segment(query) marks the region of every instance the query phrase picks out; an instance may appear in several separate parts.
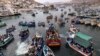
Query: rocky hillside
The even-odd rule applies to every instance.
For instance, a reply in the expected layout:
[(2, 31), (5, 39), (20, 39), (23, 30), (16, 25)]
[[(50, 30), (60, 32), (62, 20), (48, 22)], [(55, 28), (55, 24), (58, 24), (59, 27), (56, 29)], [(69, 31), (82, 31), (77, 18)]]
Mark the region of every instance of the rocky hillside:
[(32, 7), (36, 5), (40, 5), (41, 4), (33, 0), (0, 0), (2, 2), (5, 4), (8, 4), (17, 9), (18, 8), (28, 8)]

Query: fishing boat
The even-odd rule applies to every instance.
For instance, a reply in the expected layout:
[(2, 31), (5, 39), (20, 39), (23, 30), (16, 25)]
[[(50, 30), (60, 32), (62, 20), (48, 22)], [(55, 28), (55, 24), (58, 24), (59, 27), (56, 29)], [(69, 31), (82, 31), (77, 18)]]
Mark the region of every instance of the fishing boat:
[(58, 24), (60, 27), (64, 27), (65, 25), (65, 21), (62, 19), (58, 19)]
[(76, 16), (76, 15), (73, 11), (72, 13), (68, 13), (69, 16)]
[(36, 16), (34, 12), (32, 15), (34, 18)]
[(47, 20), (53, 19), (53, 15), (49, 15), (48, 17), (47, 15)]
[(19, 26), (27, 26), (27, 22), (26, 21), (24, 22), (25, 21), (20, 21), (19, 24)]
[(98, 22), (97, 26), (100, 28), (100, 22)]
[(65, 17), (64, 16), (63, 12), (62, 14), (61, 12), (61, 18)]
[(97, 27), (99, 27), (100, 29), (100, 19), (98, 17), (97, 22)]
[(45, 22), (38, 22), (38, 26), (42, 26), (45, 27)]
[(0, 20), (0, 28), (6, 26), (6, 23), (5, 23)]
[(44, 43), (44, 41), (42, 35), (40, 33), (36, 33), (36, 34), (32, 39), (32, 44), (31, 44), (27, 55), (34, 56), (42, 56), (43, 49)]
[(61, 39), (58, 32), (57, 32), (55, 28), (51, 25), (49, 28), (48, 30), (47, 28), (46, 35), (46, 42), (47, 46), (52, 47), (60, 47), (61, 45)]
[(84, 22), (85, 25), (90, 25), (91, 23), (91, 19), (85, 19)]
[(21, 38), (21, 40), (22, 42), (26, 40), (29, 36), (29, 30), (25, 28), (23, 30), (22, 28), (19, 34), (19, 35)]
[(48, 14), (50, 12), (48, 10), (44, 10), (43, 12), (44, 14)]
[(14, 31), (15, 30), (16, 30), (15, 26), (12, 25), (12, 26), (7, 29), (6, 28), (6, 33), (10, 33)]
[(43, 56), (55, 56), (52, 50), (46, 45), (44, 45), (43, 50)]
[(97, 23), (96, 19), (91, 19), (91, 26), (96, 26), (97, 24)]
[(72, 34), (73, 33), (79, 32), (79, 30), (76, 26), (72, 25), (71, 25), (69, 30)]
[(93, 55), (93, 47), (91, 42), (92, 38), (92, 37), (87, 35), (80, 32), (75, 33), (77, 34), (69, 34), (71, 35), (67, 37), (66, 44), (71, 48), (79, 53), (84, 56), (89, 56)]
[(9, 34), (5, 34), (1, 36), (0, 37), (0, 47), (3, 47), (9, 43), (14, 39), (14, 37), (11, 33)]
[(35, 26), (35, 21), (34, 20), (29, 22), (25, 21), (21, 21), (19, 22), (19, 26), (24, 26), (31, 27), (35, 27), (36, 25)]
[(84, 22), (84, 21), (85, 20), (81, 19), (79, 20), (82, 25)]

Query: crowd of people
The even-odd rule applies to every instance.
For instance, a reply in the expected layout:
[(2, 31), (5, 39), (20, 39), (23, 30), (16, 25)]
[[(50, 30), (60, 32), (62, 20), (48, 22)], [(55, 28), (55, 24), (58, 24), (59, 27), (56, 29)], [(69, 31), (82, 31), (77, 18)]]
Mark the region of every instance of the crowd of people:
[(34, 55), (32, 56), (38, 56), (42, 51), (43, 45), (44, 47), (44, 42), (42, 37), (38, 36), (35, 35), (32, 39), (32, 43), (30, 48), (29, 49), (28, 55), (30, 56)]

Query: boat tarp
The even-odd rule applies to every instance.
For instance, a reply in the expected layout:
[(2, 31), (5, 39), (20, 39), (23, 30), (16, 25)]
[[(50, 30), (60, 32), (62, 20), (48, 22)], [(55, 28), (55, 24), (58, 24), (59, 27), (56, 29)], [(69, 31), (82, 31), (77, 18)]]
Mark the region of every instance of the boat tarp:
[(79, 32), (80, 33), (77, 33), (75, 38), (74, 39), (75, 42), (82, 46), (86, 48), (90, 46), (91, 45), (90, 41), (92, 37), (89, 36)]
[(92, 37), (87, 35), (80, 32), (79, 32), (75, 35), (82, 39), (88, 41), (89, 41), (93, 38)]
[(82, 46), (86, 48), (90, 46), (90, 42), (82, 39), (77, 36), (77, 37), (74, 38), (75, 43), (77, 43)]

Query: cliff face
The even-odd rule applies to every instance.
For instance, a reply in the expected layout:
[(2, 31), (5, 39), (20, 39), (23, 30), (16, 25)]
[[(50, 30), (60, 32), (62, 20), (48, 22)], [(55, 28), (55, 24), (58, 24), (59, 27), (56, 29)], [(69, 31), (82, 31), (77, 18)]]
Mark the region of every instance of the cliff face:
[(27, 8), (31, 7), (35, 5), (37, 5), (41, 4), (33, 0), (0, 0), (1, 3), (2, 1), (2, 3), (11, 5), (12, 7), (17, 9), (18, 8)]

